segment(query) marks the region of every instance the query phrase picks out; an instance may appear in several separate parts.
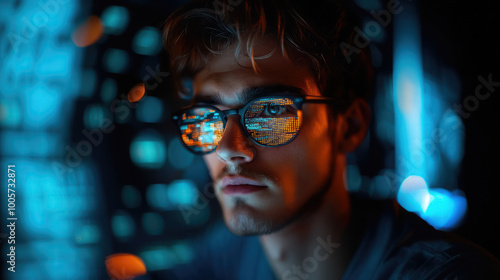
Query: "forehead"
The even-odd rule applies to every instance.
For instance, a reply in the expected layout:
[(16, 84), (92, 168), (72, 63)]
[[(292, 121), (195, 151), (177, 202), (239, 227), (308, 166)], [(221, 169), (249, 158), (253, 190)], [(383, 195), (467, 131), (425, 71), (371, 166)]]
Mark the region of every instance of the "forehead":
[[(233, 106), (240, 106), (248, 101), (248, 93), (250, 89), (271, 87), (269, 86), (295, 88), (308, 95), (320, 95), (319, 91), (312, 73), (308, 67), (296, 64), (284, 58), (280, 50), (272, 41), (263, 40), (261, 43), (255, 46), (254, 54), (256, 67), (253, 67), (251, 58), (243, 52), (237, 57), (235, 57), (236, 46), (232, 46), (220, 54), (214, 56), (206, 66), (194, 76), (193, 82), (194, 100), (211, 99), (222, 105)], [(273, 54), (265, 58), (258, 58), (271, 53)]]

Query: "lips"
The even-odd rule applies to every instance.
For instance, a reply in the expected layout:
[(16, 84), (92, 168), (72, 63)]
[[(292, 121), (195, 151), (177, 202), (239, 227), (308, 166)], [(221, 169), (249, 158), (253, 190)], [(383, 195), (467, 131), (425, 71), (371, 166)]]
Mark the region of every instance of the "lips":
[(244, 177), (238, 176), (227, 176), (222, 179), (221, 183), (222, 193), (229, 195), (236, 195), (247, 194), (263, 190), (268, 187), (255, 180)]

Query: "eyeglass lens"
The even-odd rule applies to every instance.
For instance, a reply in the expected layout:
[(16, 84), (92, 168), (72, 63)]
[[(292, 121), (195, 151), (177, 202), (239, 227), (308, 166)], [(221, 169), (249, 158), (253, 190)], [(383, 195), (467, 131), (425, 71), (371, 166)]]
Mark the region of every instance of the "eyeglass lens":
[[(250, 137), (256, 142), (265, 146), (278, 146), (286, 144), (293, 140), (300, 127), (301, 121), (300, 112), (292, 99), (284, 97), (259, 98), (246, 106), (243, 119), (244, 126)], [(215, 150), (222, 136), (224, 129), (224, 124), (221, 113), (213, 108), (195, 107), (184, 112), (180, 118), (179, 125), (182, 139), (187, 147), (197, 153), (206, 153)]]

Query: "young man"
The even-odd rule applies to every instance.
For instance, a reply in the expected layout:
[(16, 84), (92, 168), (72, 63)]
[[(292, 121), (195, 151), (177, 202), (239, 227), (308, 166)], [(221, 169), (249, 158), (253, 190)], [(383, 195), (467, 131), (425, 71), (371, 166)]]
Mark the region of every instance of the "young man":
[(203, 156), (212, 177), (216, 196), (221, 206), (227, 230), (219, 229), (201, 246), (193, 263), (171, 270), (149, 275), (154, 279), (491, 279), (497, 275), (492, 268), (497, 261), (477, 247), (434, 230), (419, 218), (392, 204), (358, 199), (347, 194), (345, 178), (346, 154), (353, 151), (363, 140), (368, 128), (370, 113), (367, 102), (371, 89), (371, 74), (370, 59), (363, 48), (351, 54), (345, 46), (353, 44), (355, 22), (337, 1), (260, 0), (251, 1), (192, 1), (172, 14), (166, 22), (164, 37), (170, 59), (172, 75), (180, 93), (191, 98), (193, 105), (175, 114), (182, 140), (188, 149)]

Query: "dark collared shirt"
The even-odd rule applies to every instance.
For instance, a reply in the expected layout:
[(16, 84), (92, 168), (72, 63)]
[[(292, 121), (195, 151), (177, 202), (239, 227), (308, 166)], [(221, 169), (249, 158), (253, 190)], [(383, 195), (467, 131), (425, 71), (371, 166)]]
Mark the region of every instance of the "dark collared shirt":
[[(453, 280), (470, 279), (500, 279), (500, 262), (482, 248), (449, 233), (437, 231), (414, 214), (406, 211), (391, 201), (377, 201), (361, 199), (351, 196), (353, 213), (350, 226), (352, 232), (359, 232), (359, 244), (343, 275), (342, 280), (357, 279), (378, 279), (382, 280), (393, 279), (424, 280), (445, 279)], [(257, 237), (239, 237), (229, 232), (222, 223), (200, 243), (195, 259), (189, 264), (182, 265), (170, 270), (152, 272), (141, 279), (163, 279), (174, 280), (178, 279), (203, 280), (215, 279), (220, 280), (273, 280), (277, 279), (270, 267)], [(290, 274), (285, 279), (304, 279), (296, 274)]]

